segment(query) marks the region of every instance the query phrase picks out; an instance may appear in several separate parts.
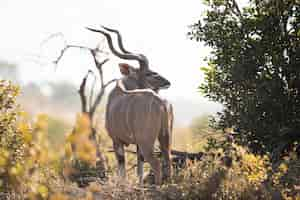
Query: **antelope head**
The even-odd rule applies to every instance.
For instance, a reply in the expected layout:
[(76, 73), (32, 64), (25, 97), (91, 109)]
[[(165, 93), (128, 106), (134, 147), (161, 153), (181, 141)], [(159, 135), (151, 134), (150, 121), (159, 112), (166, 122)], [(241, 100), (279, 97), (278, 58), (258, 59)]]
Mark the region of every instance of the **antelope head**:
[[(127, 51), (124, 47), (121, 35), (117, 30), (109, 28), (102, 26), (107, 32), (100, 30), (90, 28), (86, 28), (91, 31), (100, 33), (106, 37), (109, 47), (112, 53), (116, 56), (122, 59), (129, 60), (136, 60), (139, 64), (139, 68), (135, 68), (127, 63), (120, 63), (119, 66), (120, 71), (123, 76), (122, 80), (124, 85), (128, 90), (137, 89), (142, 89), (149, 88), (157, 92), (161, 89), (166, 89), (170, 87), (170, 82), (165, 78), (159, 74), (149, 69), (149, 62), (146, 56), (142, 54), (137, 54)], [(120, 48), (121, 52), (117, 51), (113, 45), (112, 38), (110, 33), (114, 33), (117, 35), (119, 50)]]

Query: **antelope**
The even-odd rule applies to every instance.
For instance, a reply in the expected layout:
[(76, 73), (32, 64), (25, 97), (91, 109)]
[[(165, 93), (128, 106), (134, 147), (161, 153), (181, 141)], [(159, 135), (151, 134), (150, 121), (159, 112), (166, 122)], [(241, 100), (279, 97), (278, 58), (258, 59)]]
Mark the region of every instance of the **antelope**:
[[(171, 149), (171, 135), (173, 123), (173, 115), (172, 106), (158, 95), (158, 90), (169, 88), (171, 83), (168, 80), (157, 73), (149, 69), (149, 63), (147, 57), (141, 54), (134, 54), (124, 49), (121, 34), (116, 30), (101, 26), (108, 32), (100, 30), (88, 28), (88, 30), (100, 33), (106, 37), (110, 49), (113, 54), (121, 59), (138, 61), (140, 68), (135, 68), (129, 64), (123, 63), (118, 64), (120, 71), (123, 77), (117, 81), (115, 88), (110, 92), (106, 109), (105, 124), (107, 131), (113, 142), (113, 146), (118, 165), (118, 175), (124, 178), (126, 177), (125, 164), (125, 155), (124, 146), (131, 144), (137, 145), (137, 174), (142, 185), (143, 180), (143, 167), (144, 161), (149, 163), (154, 174), (155, 184), (160, 185), (162, 182), (162, 178), (169, 178), (171, 174), (171, 161), (170, 157)], [(162, 177), (161, 173), (161, 163), (154, 155), (154, 143), (158, 138), (162, 154)], [(121, 52), (117, 51), (113, 45), (111, 35), (107, 32), (116, 33), (118, 40), (118, 45)]]

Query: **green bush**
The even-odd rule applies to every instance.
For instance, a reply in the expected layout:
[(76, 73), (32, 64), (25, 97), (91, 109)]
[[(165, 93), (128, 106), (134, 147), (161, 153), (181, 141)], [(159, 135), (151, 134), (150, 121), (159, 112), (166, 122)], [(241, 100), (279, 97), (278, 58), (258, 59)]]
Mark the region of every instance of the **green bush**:
[(205, 13), (191, 28), (190, 36), (197, 41), (201, 41), (212, 49), (211, 54), (208, 59), (208, 67), (202, 68), (206, 80), (200, 87), (202, 93), (213, 101), (221, 103), (224, 109), (218, 116), (216, 125), (221, 128), (232, 127), (237, 128), (241, 134), (235, 136), (241, 145), (245, 145), (257, 152), (270, 152), (283, 150), (295, 141), (299, 141), (300, 104), (299, 97), (300, 70), (299, 66), (300, 62), (300, 33), (299, 29), (300, 19), (300, 5), (298, 0), (270, 0), (250, 1), (242, 10), (235, 0), (205, 0), (206, 4)]

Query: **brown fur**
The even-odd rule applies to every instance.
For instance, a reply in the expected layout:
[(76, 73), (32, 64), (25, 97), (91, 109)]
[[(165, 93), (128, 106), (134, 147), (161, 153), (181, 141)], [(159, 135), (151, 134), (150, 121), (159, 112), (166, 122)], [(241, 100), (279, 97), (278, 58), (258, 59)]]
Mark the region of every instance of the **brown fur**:
[(150, 163), (155, 175), (155, 184), (161, 184), (161, 165), (158, 159), (154, 157), (153, 153), (155, 140), (158, 138), (162, 150), (164, 173), (168, 178), (171, 172), (170, 165), (171, 134), (173, 119), (172, 106), (162, 99), (154, 92), (148, 89), (126, 90), (122, 82), (118, 81), (117, 86), (112, 91), (109, 96), (106, 114), (106, 128), (113, 141), (115, 150), (119, 165), (119, 171), (120, 175), (125, 176), (125, 169), (124, 145), (135, 144), (139, 147), (140, 152), (146, 161)]

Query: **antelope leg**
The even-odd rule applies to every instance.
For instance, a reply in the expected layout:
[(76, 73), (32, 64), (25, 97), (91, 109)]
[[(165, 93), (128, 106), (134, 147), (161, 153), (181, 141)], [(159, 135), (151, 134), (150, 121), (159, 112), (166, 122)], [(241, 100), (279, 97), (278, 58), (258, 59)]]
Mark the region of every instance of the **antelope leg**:
[(171, 176), (171, 146), (170, 141), (171, 141), (168, 134), (160, 134), (158, 139), (159, 139), (160, 146), (162, 154), (162, 166), (163, 180), (166, 180), (170, 178)]
[(125, 156), (124, 145), (116, 142), (114, 142), (113, 145), (116, 157), (118, 164), (118, 175), (123, 178), (127, 177), (126, 176), (125, 163)]
[(143, 177), (144, 169), (143, 171), (144, 160), (143, 156), (138, 145), (137, 146), (137, 174), (139, 178), (139, 184), (143, 184)]
[(155, 180), (155, 184), (157, 185), (161, 185), (162, 181), (161, 172), (161, 165), (159, 159), (158, 159), (154, 156), (153, 147), (152, 148), (148, 148), (143, 146), (141, 146), (141, 151), (145, 159), (145, 161), (149, 163), (151, 167), (154, 172)]

